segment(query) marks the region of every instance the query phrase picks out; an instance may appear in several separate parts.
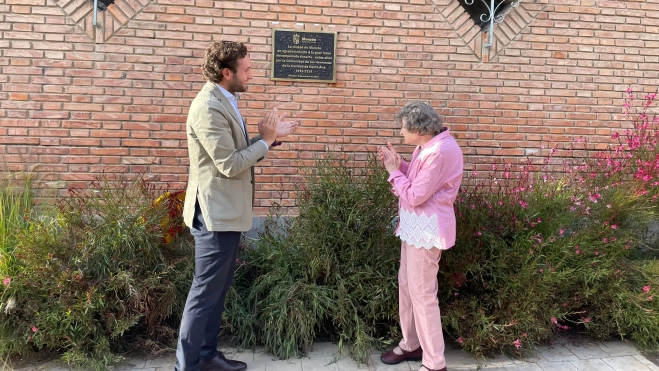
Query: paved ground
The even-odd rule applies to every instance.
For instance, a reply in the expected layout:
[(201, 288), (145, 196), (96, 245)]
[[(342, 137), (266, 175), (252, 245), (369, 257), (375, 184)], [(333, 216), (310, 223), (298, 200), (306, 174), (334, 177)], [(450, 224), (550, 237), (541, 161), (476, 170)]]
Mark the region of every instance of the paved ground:
[[(448, 371), (458, 370), (507, 371), (659, 371), (659, 367), (646, 358), (630, 343), (618, 341), (599, 343), (590, 342), (586, 340), (577, 340), (559, 339), (555, 345), (539, 347), (535, 353), (522, 358), (512, 358), (501, 355), (495, 358), (476, 358), (460, 350), (452, 349), (446, 351), (447, 364)], [(372, 362), (368, 365), (359, 365), (347, 357), (342, 357), (336, 362), (332, 362), (338, 346), (330, 343), (318, 343), (306, 358), (287, 361), (275, 360), (261, 350), (239, 352), (234, 349), (225, 349), (225, 354), (230, 358), (241, 360), (248, 363), (247, 371), (355, 371), (359, 370), (380, 371), (416, 371), (421, 366), (420, 362), (408, 362), (393, 366), (382, 364), (379, 359), (379, 352), (373, 352), (370, 357)], [(174, 359), (173, 355), (157, 358), (131, 358), (124, 364), (114, 369), (118, 371), (173, 371)], [(54, 363), (19, 369), (22, 371), (39, 370), (60, 371), (69, 370)]]

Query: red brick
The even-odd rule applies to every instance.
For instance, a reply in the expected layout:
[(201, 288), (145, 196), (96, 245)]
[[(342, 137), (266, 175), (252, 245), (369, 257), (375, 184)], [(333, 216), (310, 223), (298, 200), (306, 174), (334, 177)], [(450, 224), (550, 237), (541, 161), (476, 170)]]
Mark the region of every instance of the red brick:
[(42, 68), (34, 67), (5, 67), (1, 69), (4, 74), (13, 75), (39, 75), (43, 74), (43, 70)]
[[(363, 151), (375, 148), (384, 138), (393, 141), (408, 156), (413, 148), (403, 145), (392, 115), (408, 100), (428, 100), (442, 115), (463, 146), (468, 170), (486, 166), (499, 158), (513, 162), (549, 138), (569, 143), (574, 136), (589, 135), (596, 144), (608, 143), (611, 128), (625, 127), (624, 117), (620, 114), (627, 85), (642, 93), (654, 91), (659, 44), (647, 36), (659, 32), (652, 4), (601, 1), (595, 6), (561, 3), (543, 12), (496, 56), (477, 57), (453, 29), (463, 29), (435, 15), (439, 6), (423, 0), (383, 3), (363, 1), (300, 0), (228, 1), (172, 1), (149, 4), (147, 0), (128, 0), (134, 10), (149, 5), (132, 20), (133, 27), (120, 30), (110, 41), (93, 44), (87, 36), (70, 34), (78, 26), (65, 23), (57, 8), (45, 7), (45, 0), (7, 0), (0, 8), (6, 15), (0, 29), (0, 119), (0, 153), (32, 153), (42, 155), (42, 172), (59, 165), (55, 178), (76, 187), (85, 187), (91, 172), (110, 171), (124, 172), (149, 171), (160, 182), (171, 182), (184, 189), (188, 163), (185, 128), (189, 104), (203, 85), (200, 68), (204, 49), (215, 33), (248, 43), (255, 73), (248, 92), (241, 97), (240, 106), (253, 135), (258, 121), (275, 103), (303, 122), (302, 127), (258, 167), (258, 212), (272, 203), (280, 186), (289, 193), (300, 176), (299, 166), (312, 165), (315, 153), (327, 151)], [(294, 27), (294, 22), (306, 22), (310, 31), (321, 15), (338, 30), (337, 84), (269, 81), (271, 19), (281, 22), (281, 28)], [(512, 13), (503, 23), (530, 21)], [(118, 17), (125, 24), (132, 11), (125, 8)], [(510, 38), (506, 24), (496, 31), (502, 38)], [(286, 200), (294, 212), (293, 200)], [(76, 157), (81, 163), (69, 163)]]
[(130, 147), (160, 147), (160, 141), (152, 140), (139, 140), (127, 139), (123, 139), (122, 142), (123, 146)]

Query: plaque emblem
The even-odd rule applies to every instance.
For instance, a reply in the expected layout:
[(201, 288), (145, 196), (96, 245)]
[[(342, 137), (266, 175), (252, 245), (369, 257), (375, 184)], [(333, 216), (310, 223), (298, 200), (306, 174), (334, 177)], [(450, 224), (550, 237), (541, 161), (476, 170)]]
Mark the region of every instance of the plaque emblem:
[(298, 34), (294, 34), (293, 37), (293, 43), (295, 44), (299, 44), (300, 40), (300, 35)]

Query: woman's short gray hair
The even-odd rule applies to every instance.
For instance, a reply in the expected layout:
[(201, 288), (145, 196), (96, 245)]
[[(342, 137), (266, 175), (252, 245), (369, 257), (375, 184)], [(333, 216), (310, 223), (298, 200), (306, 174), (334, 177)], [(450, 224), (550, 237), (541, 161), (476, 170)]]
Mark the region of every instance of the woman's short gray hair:
[(442, 131), (441, 116), (426, 102), (415, 101), (405, 104), (395, 116), (395, 122), (399, 124), (403, 124), (405, 129), (412, 133), (423, 135), (431, 134), (436, 135)]

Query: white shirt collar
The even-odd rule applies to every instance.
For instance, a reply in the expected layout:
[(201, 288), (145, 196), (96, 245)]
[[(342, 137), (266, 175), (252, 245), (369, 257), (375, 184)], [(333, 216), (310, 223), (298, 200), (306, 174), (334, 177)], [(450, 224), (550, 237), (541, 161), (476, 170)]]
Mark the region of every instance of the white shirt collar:
[(221, 86), (221, 85), (217, 84), (216, 85), (220, 90), (226, 98), (233, 102), (236, 102), (238, 99), (238, 97), (225, 89)]

